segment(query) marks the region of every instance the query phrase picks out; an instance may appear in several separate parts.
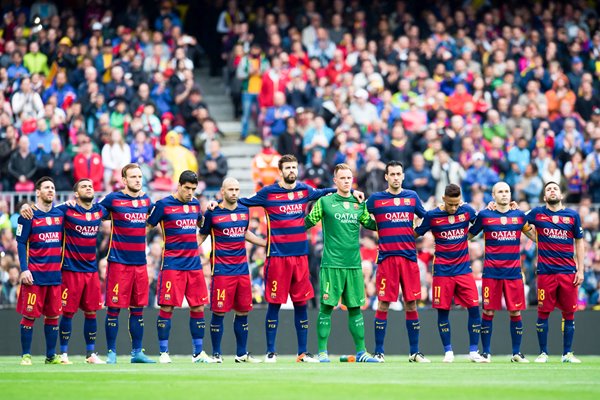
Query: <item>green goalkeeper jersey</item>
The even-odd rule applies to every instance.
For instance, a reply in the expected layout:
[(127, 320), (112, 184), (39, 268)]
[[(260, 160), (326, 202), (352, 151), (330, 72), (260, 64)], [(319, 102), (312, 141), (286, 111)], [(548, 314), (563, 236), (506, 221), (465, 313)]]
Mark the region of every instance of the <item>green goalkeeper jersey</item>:
[(343, 197), (336, 193), (332, 195), (320, 198), (315, 204), (310, 214), (305, 217), (305, 228), (311, 228), (322, 220), (324, 248), (321, 264), (322, 267), (337, 268), (361, 268), (361, 263), (359, 239), (360, 227), (361, 223), (366, 229), (376, 230), (376, 224), (367, 211), (365, 202), (359, 203), (353, 196)]

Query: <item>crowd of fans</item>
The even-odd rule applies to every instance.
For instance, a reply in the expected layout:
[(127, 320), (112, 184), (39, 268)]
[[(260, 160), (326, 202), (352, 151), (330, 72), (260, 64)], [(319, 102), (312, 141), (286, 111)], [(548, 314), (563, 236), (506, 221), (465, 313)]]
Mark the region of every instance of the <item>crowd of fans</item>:
[[(387, 187), (382, 175), (387, 160), (400, 160), (405, 166), (404, 188), (414, 189), (429, 208), (434, 207), (447, 183), (461, 184), (465, 200), (479, 210), (488, 202), (494, 182), (506, 180), (523, 211), (538, 203), (544, 182), (560, 181), (568, 203), (579, 210), (586, 234), (586, 277), (581, 289), (581, 308), (598, 306), (600, 289), (600, 242), (598, 235), (600, 192), (600, 18), (585, 2), (534, 1), (476, 2), (431, 0), (418, 2), (349, 0), (288, 2), (216, 2), (194, 17), (207, 24), (201, 38), (183, 33), (182, 28), (192, 16), (170, 1), (160, 1), (157, 9), (146, 10), (135, 0), (127, 2), (125, 12), (116, 13), (102, 1), (91, 1), (79, 15), (68, 9), (59, 12), (50, 1), (38, 1), (28, 9), (18, 0), (4, 12), (0, 53), (0, 171), (2, 190), (29, 192), (36, 175), (54, 176), (58, 190), (68, 190), (74, 179), (91, 176), (98, 191), (119, 189), (119, 167), (131, 161), (141, 162), (150, 191), (171, 190), (173, 178), (186, 169), (199, 170), (206, 188), (213, 191), (227, 172), (227, 162), (220, 152), (219, 133), (193, 77), (204, 47), (214, 76), (221, 68), (241, 126), (241, 139), (256, 135), (263, 145), (251, 164), (256, 190), (278, 180), (277, 161), (280, 154), (294, 153), (300, 161), (303, 179), (316, 187), (330, 187), (333, 166), (343, 161), (353, 168), (357, 187), (368, 195)], [(372, 308), (375, 300), (376, 238), (366, 234), (361, 240), (365, 284)], [(427, 235), (418, 242), (423, 289), (422, 307), (429, 305), (433, 240)], [(523, 240), (522, 255), (530, 302), (535, 303), (535, 244)], [(261, 281), (264, 248), (249, 249), (256, 303), (264, 302)], [(6, 205), (0, 202), (1, 248), (6, 255), (14, 251), (14, 240)], [(19, 271), (3, 256), (2, 275), (2, 302), (10, 301)], [(474, 274), (480, 278), (484, 245), (477, 240), (469, 244)], [(311, 231), (311, 272), (316, 282), (320, 250), (320, 233)], [(153, 277), (161, 244), (153, 235), (149, 241), (149, 273)], [(253, 230), (265, 234), (259, 216), (252, 219)]]
[[(257, 188), (272, 181), (278, 154), (293, 153), (301, 160), (304, 180), (317, 187), (330, 187), (333, 166), (343, 161), (353, 167), (356, 186), (368, 195), (387, 187), (383, 177), (385, 162), (396, 159), (405, 165), (404, 188), (415, 190), (429, 209), (439, 202), (445, 185), (453, 182), (462, 186), (464, 199), (480, 210), (491, 198), (491, 187), (501, 179), (507, 182), (523, 211), (541, 202), (542, 186), (549, 181), (560, 182), (567, 203), (579, 210), (586, 233), (586, 279), (581, 289), (581, 307), (598, 305), (600, 268), (598, 230), (600, 192), (600, 21), (598, 13), (585, 2), (533, 1), (484, 2), (440, 1), (308, 1), (292, 6), (280, 1), (274, 7), (228, 4), (228, 30), (223, 31), (224, 53), (227, 57), (226, 77), (237, 115), (241, 118), (241, 138), (253, 135), (263, 139), (263, 151), (256, 156), (253, 165)], [(362, 245), (366, 288), (373, 299), (376, 240), (365, 235)], [(428, 236), (419, 241), (424, 292), (423, 305), (428, 304), (433, 244)], [(523, 261), (531, 303), (535, 303), (534, 245), (523, 240)], [(481, 277), (483, 243), (470, 243), (474, 274)]]

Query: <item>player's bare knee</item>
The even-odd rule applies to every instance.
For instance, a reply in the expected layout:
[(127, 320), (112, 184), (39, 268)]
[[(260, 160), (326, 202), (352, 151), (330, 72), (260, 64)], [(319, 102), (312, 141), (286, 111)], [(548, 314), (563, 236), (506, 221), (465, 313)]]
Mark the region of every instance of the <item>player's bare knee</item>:
[[(193, 312), (204, 312), (204, 306), (202, 305), (200, 306), (196, 306), (190, 307), (190, 311)], [(171, 312), (173, 309), (173, 307), (171, 307)]]
[(213, 310), (212, 314), (219, 317), (224, 317), (225, 315), (225, 313), (223, 312), (214, 312)]
[[(161, 306), (161, 311), (169, 313), (172, 313), (174, 310), (174, 306)], [(193, 311), (193, 308), (192, 309)]]
[[(415, 300), (413, 301), (409, 301), (405, 302), (405, 310), (408, 311), (417, 311), (417, 301)], [(389, 309), (389, 302), (387, 306)], [(380, 310), (383, 311), (385, 310)]]
[(378, 311), (388, 312), (390, 304), (389, 302), (380, 301), (378, 304)]
[(235, 311), (235, 315), (240, 317), (245, 316), (246, 316), (250, 313), (248, 311), (242, 312), (244, 311)]
[(509, 311), (510, 318), (511, 317), (517, 317), (521, 316), (521, 314), (520, 310), (515, 310), (517, 311)]
[[(482, 310), (483, 314), (488, 316), (493, 317), (495, 313), (495, 311), (493, 310), (484, 310), (486, 309)], [(510, 313), (511, 316), (514, 316), (512, 310)]]

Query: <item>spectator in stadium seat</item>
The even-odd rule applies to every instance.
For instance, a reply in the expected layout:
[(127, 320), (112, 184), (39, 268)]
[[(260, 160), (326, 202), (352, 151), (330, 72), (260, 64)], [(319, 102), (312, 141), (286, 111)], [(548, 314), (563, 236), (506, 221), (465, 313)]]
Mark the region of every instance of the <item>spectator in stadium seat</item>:
[(314, 118), (314, 126), (308, 129), (304, 135), (303, 146), (304, 152), (307, 157), (306, 161), (309, 165), (311, 163), (312, 153), (313, 149), (318, 149), (325, 157), (325, 153), (334, 137), (334, 131), (326, 125), (324, 120), (320, 115)]
[(271, 59), (271, 64), (269, 69), (262, 75), (261, 88), (258, 97), (258, 102), (261, 109), (266, 109), (274, 105), (276, 93), (285, 91), (286, 86), (289, 81), (289, 69), (283, 70), (282, 67), (282, 62), (279, 55), (274, 55)]
[(311, 163), (306, 166), (303, 180), (309, 185), (318, 189), (329, 188), (332, 184), (330, 168), (324, 163), (323, 154), (317, 149), (312, 151)]
[(491, 201), (491, 192), (493, 185), (499, 181), (499, 178), (497, 174), (485, 164), (485, 157), (482, 153), (478, 152), (473, 155), (473, 165), (468, 169), (462, 182), (463, 194), (466, 202), (471, 201), (471, 194), (476, 191), (480, 191), (484, 193), (484, 201), (487, 202)]
[(39, 73), (47, 76), (49, 72), (48, 63), (48, 57), (44, 53), (40, 52), (39, 45), (38, 41), (32, 41), (29, 45), (29, 51), (23, 58), (23, 64), (30, 74)]
[(515, 129), (520, 129), (522, 136), (529, 142), (533, 137), (533, 129), (532, 124), (530, 119), (524, 116), (525, 110), (521, 105), (517, 103), (512, 106), (511, 117), (507, 119), (506, 124), (506, 128), (508, 132), (514, 132)]
[(273, 138), (264, 138), (261, 151), (253, 157), (251, 165), (252, 178), (255, 185), (255, 191), (258, 192), (262, 187), (270, 185), (276, 182), (280, 176), (278, 163), (282, 155), (273, 148)]
[(165, 150), (165, 157), (169, 160), (173, 167), (173, 176), (179, 176), (184, 170), (198, 171), (198, 161), (192, 152), (188, 149), (181, 145), (181, 135), (174, 130), (167, 133), (165, 140), (166, 141)]
[(294, 109), (311, 107), (314, 95), (314, 89), (310, 82), (308, 82), (304, 79), (302, 71), (298, 68), (295, 68), (290, 71), (290, 80), (287, 85), (285, 90), (286, 98), (286, 103), (290, 105)]
[(75, 89), (69, 84), (67, 79), (67, 75), (64, 71), (60, 71), (56, 74), (55, 81), (49, 88), (44, 91), (43, 98), (45, 104), (51, 96), (56, 96), (57, 100), (57, 107), (63, 107), (66, 103), (69, 107), (77, 97)]
[(119, 129), (112, 129), (111, 131), (110, 142), (105, 144), (102, 148), (101, 156), (104, 167), (104, 187), (108, 190), (113, 188), (121, 182), (121, 171), (123, 167), (131, 162), (131, 150), (129, 145), (125, 141), (123, 135)]
[(151, 97), (154, 101), (156, 105), (156, 109), (159, 115), (163, 114), (170, 111), (173, 103), (171, 89), (168, 85), (165, 77), (163, 73), (157, 72), (154, 75), (154, 85), (151, 91)]
[(20, 192), (33, 190), (34, 185), (32, 180), (36, 173), (37, 169), (37, 164), (35, 156), (30, 151), (30, 144), (28, 136), (24, 135), (19, 138), (17, 150), (11, 154), (8, 164), (8, 172), (12, 180), (12, 183), (15, 190)]
[(412, 167), (406, 169), (403, 186), (410, 190), (414, 190), (423, 202), (427, 202), (434, 193), (435, 191), (435, 182), (432, 176), (430, 168), (426, 164), (424, 157), (421, 153), (414, 153), (412, 156)]
[(17, 151), (18, 146), (17, 131), (12, 125), (6, 127), (4, 134), (4, 138), (0, 140), (0, 189), (5, 190), (11, 189), (10, 176), (8, 172), (8, 166), (12, 154)]
[(354, 100), (351, 104), (349, 108), (350, 113), (357, 124), (361, 126), (361, 128), (366, 129), (374, 120), (378, 119), (378, 115), (376, 107), (368, 101), (369, 96), (368, 92), (364, 89), (358, 89), (354, 94)]
[(303, 137), (297, 129), (296, 119), (293, 117), (288, 117), (285, 121), (285, 130), (277, 139), (276, 149), (279, 154), (290, 154), (295, 155), (298, 160), (302, 165), (304, 164), (303, 147)]
[(271, 135), (277, 138), (283, 134), (286, 130), (286, 123), (287, 119), (295, 116), (295, 109), (285, 103), (285, 94), (280, 91), (274, 93), (274, 104), (266, 110), (264, 121), (264, 125), (269, 128)]
[(390, 145), (384, 155), (384, 160), (387, 162), (394, 160), (401, 162), (406, 169), (410, 164), (411, 159), (410, 157), (413, 151), (412, 139), (405, 131), (401, 121), (396, 121), (392, 127)]
[(206, 185), (206, 190), (216, 192), (220, 187), (228, 171), (228, 163), (226, 158), (221, 151), (221, 146), (219, 141), (216, 140), (211, 142), (210, 147), (210, 152), (206, 154), (205, 158), (199, 167), (199, 173)]
[(111, 80), (105, 85), (105, 91), (107, 102), (111, 108), (119, 100), (123, 100), (127, 102), (131, 101), (133, 97), (133, 92), (131, 88), (127, 83), (124, 78), (124, 71), (123, 67), (119, 65), (116, 65), (111, 68), (110, 73)]
[(63, 147), (59, 138), (56, 135), (51, 142), (51, 152), (48, 154), (44, 154), (38, 162), (38, 176), (50, 176), (54, 181), (56, 191), (67, 191), (71, 190), (73, 186), (72, 171), (72, 160), (68, 154), (63, 151)]
[(262, 76), (268, 67), (268, 62), (262, 53), (261, 46), (257, 43), (253, 43), (248, 54), (243, 57), (238, 65), (236, 75), (238, 79), (242, 80), (242, 123), (241, 138), (245, 139), (248, 135), (250, 120), (252, 113), (254, 107), (258, 107), (258, 95), (260, 92), (262, 81)]
[(103, 190), (103, 180), (104, 168), (101, 155), (93, 151), (91, 140), (87, 135), (83, 134), (77, 136), (78, 151), (73, 160), (73, 175), (76, 182), (84, 178), (91, 179), (95, 190), (99, 192)]
[(20, 83), (19, 90), (15, 92), (11, 100), (12, 109), (14, 113), (16, 120), (19, 121), (23, 118), (30, 117), (40, 118), (43, 116), (44, 108), (44, 104), (40, 95), (36, 92), (32, 90), (31, 81), (30, 77), (24, 77)]
[(507, 130), (505, 124), (501, 120), (500, 115), (498, 111), (494, 109), (487, 111), (487, 119), (482, 128), (483, 136), (488, 143), (490, 142), (495, 135), (505, 140), (507, 136)]
[(46, 154), (50, 154), (51, 150), (51, 142), (54, 137), (57, 137), (49, 128), (47, 123), (45, 119), (41, 118), (37, 120), (37, 128), (34, 132), (29, 135), (30, 147), (30, 151), (35, 156), (38, 161), (41, 160), (42, 156)]
[(370, 146), (365, 150), (365, 161), (358, 171), (357, 178), (357, 183), (359, 188), (364, 191), (366, 197), (368, 197), (374, 193), (385, 190), (386, 186), (385, 180), (381, 179), (385, 172), (385, 163), (381, 159), (381, 154), (377, 147)]
[(441, 199), (448, 184), (455, 184), (460, 186), (461, 182), (465, 175), (465, 171), (459, 163), (451, 158), (449, 154), (444, 150), (442, 150), (437, 153), (432, 165), (431, 172), (433, 178), (436, 182), (436, 188), (434, 194), (436, 202)]

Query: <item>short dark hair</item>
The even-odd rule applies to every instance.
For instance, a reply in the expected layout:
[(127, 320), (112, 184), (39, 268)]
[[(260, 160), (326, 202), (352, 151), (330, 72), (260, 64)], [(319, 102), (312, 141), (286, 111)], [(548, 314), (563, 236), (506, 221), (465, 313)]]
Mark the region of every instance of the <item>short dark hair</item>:
[(50, 182), (54, 184), (54, 180), (51, 177), (47, 176), (43, 176), (37, 180), (35, 184), (35, 188), (36, 190), (40, 190), (43, 183), (48, 182)]
[(293, 162), (298, 163), (298, 162), (297, 158), (293, 155), (289, 154), (284, 154), (280, 159), (278, 163), (278, 167), (280, 171), (282, 170), (283, 166), (284, 163), (288, 163)]
[(186, 183), (198, 184), (198, 177), (196, 173), (190, 170), (186, 170), (181, 173), (179, 179), (179, 183), (180, 185), (184, 185)]
[(130, 163), (128, 164), (122, 168), (121, 174), (123, 178), (126, 178), (127, 176), (127, 172), (128, 170), (137, 168), (141, 170), (141, 167), (136, 163)]
[(403, 165), (400, 161), (392, 160), (388, 162), (385, 167), (385, 174), (387, 175), (390, 167), (396, 167), (398, 166), (402, 168), (402, 170), (404, 170), (404, 166)]
[(544, 185), (543, 189), (544, 193), (546, 189), (549, 185), (553, 184), (558, 186), (560, 191), (561, 191), (562, 194), (562, 190), (559, 184), (559, 183), (552, 181), (550, 181), (548, 182)]
[(448, 184), (445, 189), (444, 196), (447, 197), (453, 198), (460, 197), (461, 195), (461, 189), (458, 185), (454, 184)]
[(85, 181), (88, 181), (93, 183), (92, 179), (88, 178), (81, 178), (74, 184), (73, 189), (74, 192), (77, 192), (78, 189), (80, 184)]

